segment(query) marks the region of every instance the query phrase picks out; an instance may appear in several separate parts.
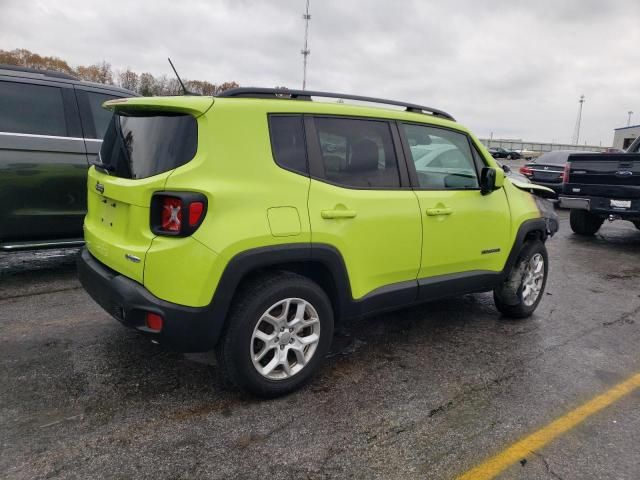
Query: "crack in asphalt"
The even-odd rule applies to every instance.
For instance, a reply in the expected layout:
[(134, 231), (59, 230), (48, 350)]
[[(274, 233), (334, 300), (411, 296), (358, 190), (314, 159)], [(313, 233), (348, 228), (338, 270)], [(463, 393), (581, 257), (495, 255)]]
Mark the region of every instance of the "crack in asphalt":
[(564, 480), (563, 477), (558, 474), (552, 469), (550, 464), (548, 460), (547, 460), (545, 456), (536, 451), (532, 451), (530, 452), (540, 458), (543, 462), (545, 466), (547, 472), (555, 479), (560, 480)]

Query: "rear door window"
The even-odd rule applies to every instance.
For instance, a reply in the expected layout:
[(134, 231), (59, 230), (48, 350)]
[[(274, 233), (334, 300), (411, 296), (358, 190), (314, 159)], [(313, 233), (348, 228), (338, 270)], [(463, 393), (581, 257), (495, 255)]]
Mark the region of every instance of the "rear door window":
[(359, 188), (400, 188), (400, 183), (397, 161), (389, 123), (384, 121), (344, 118), (318, 117), (314, 119), (324, 170), (324, 179), (341, 186)]
[(197, 120), (189, 114), (157, 113), (146, 112), (142, 114), (114, 114), (106, 131), (97, 165), (116, 176), (135, 179), (144, 178), (168, 171), (183, 165), (190, 161), (195, 155), (197, 148)]
[(100, 93), (90, 92), (86, 92), (90, 111), (95, 131), (95, 138), (102, 139), (104, 136), (110, 121), (114, 113), (102, 107), (102, 104), (106, 101), (120, 97)]
[(286, 169), (300, 173), (307, 174), (308, 170), (306, 147), (304, 133), (303, 120), (301, 115), (273, 115), (269, 117), (269, 124), (273, 155), (275, 160), (278, 165)]
[(67, 136), (67, 129), (63, 99), (61, 89), (56, 87), (25, 83), (0, 81), (0, 131), (14, 133), (56, 136)]

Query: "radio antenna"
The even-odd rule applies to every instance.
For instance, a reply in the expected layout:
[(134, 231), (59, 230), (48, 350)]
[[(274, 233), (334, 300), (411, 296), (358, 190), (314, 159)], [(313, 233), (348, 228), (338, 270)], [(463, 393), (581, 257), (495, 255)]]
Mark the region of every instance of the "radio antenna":
[(175, 75), (183, 90), (184, 95), (199, 95), (188, 90), (186, 88), (179, 75), (170, 58), (168, 58), (169, 63), (173, 70)]

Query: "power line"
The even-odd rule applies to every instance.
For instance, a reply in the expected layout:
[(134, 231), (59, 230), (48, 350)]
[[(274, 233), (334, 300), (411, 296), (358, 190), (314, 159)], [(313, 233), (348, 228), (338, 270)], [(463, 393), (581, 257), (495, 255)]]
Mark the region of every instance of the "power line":
[(300, 51), (303, 56), (303, 75), (302, 90), (306, 90), (307, 63), (308, 61), (308, 55), (310, 54), (310, 50), (308, 47), (308, 38), (309, 24), (311, 17), (309, 13), (309, 6), (310, 0), (306, 0), (306, 13), (302, 15), (305, 21), (305, 25), (304, 48)]

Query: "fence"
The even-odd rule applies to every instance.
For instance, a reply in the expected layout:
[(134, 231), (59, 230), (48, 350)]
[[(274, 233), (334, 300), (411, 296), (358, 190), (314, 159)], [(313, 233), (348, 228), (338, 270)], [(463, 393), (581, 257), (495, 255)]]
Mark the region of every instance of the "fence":
[(519, 140), (493, 139), (479, 139), (487, 148), (496, 147), (500, 147), (513, 150), (526, 150), (536, 152), (546, 152), (560, 150), (572, 150), (585, 151), (602, 152), (606, 151), (608, 147), (588, 145), (583, 145), (537, 142), (530, 142)]

